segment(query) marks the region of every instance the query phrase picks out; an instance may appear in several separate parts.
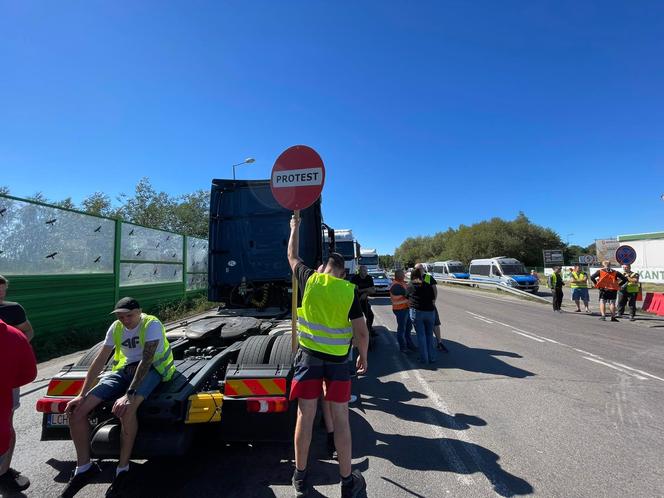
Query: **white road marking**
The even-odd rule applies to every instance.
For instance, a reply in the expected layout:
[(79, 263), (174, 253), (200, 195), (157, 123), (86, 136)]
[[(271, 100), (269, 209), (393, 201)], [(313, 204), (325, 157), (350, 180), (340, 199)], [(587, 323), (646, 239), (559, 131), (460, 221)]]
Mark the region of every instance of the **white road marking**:
[(584, 356), (584, 359), (600, 364), (621, 372), (625, 374), (636, 378), (640, 380), (647, 380), (647, 377), (642, 376), (638, 374), (634, 373), (607, 362), (592, 357)]
[(582, 354), (587, 359), (591, 360), (609, 367), (641, 380), (655, 379), (664, 382), (664, 378), (659, 377), (644, 371), (616, 362), (611, 362), (598, 355), (589, 352), (582, 349), (576, 348), (564, 343), (518, 328), (506, 323), (480, 315), (470, 311), (464, 310), (474, 318), (493, 322), (508, 328), (513, 332), (533, 340), (540, 342), (547, 342), (559, 345), (573, 350)]
[(546, 342), (544, 340), (537, 337), (532, 336), (516, 330), (512, 330), (512, 332), (522, 336), (538, 342), (542, 343)]
[(474, 318), (485, 323), (489, 324), (493, 324), (493, 322), (477, 316), (473, 316), (473, 318)]

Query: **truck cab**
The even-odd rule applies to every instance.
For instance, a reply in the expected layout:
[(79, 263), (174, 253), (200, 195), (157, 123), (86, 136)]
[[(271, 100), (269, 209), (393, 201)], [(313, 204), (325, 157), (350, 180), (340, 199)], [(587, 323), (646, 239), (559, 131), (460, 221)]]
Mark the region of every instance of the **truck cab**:
[(359, 264), (366, 266), (368, 271), (376, 271), (380, 270), (379, 259), (376, 249), (361, 249), (360, 254), (360, 259)]
[[(209, 274), (208, 299), (220, 303), (217, 309), (185, 321), (165, 325), (175, 361), (176, 372), (170, 381), (162, 383), (139, 408), (139, 430), (131, 457), (142, 458), (183, 455), (189, 450), (197, 432), (205, 427), (225, 441), (291, 442), (297, 404), (289, 402), (293, 358), (290, 313), (292, 273), (287, 258), (291, 213), (277, 204), (271, 193), (269, 181), (213, 180), (210, 203)], [(67, 402), (79, 394), (88, 369), (101, 347), (100, 342), (74, 363), (67, 365), (51, 379), (45, 396), (38, 400), (36, 410), (42, 413), (42, 440), (69, 439), (68, 416), (64, 411)], [(115, 458), (119, 455), (120, 423), (111, 413), (112, 403), (103, 403), (90, 414), (92, 456), (99, 458)], [(306, 265), (316, 269), (322, 260), (323, 239), (321, 205), (319, 201), (301, 212), (300, 241), (299, 253)], [(112, 356), (107, 359), (105, 371), (111, 370)]]
[(358, 272), (361, 250), (359, 242), (355, 238), (351, 229), (335, 229), (335, 242), (336, 252), (340, 253), (343, 257), (345, 262), (346, 275), (348, 279), (349, 277)]

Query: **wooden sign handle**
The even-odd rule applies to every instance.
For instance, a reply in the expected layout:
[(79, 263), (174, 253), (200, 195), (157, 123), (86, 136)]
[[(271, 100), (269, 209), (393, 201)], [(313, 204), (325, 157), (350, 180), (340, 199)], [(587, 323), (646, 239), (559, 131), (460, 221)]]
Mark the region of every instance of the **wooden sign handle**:
[[(291, 326), (292, 332), (292, 351), (294, 354), (297, 350), (298, 345), (297, 330), (297, 314), (298, 292), (298, 281), (296, 277), (295, 271), (293, 271), (292, 280), (292, 308), (291, 312), (292, 316)], [(294, 214), (295, 222), (299, 222), (300, 218), (300, 211), (295, 209)], [(299, 232), (298, 234), (298, 245), (299, 243)], [(298, 249), (299, 252), (299, 246)]]

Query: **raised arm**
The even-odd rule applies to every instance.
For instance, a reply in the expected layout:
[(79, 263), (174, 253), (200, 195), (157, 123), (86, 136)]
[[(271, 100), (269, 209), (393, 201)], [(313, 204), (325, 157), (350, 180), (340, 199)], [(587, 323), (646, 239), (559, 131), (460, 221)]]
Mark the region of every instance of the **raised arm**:
[(290, 222), (290, 235), (288, 245), (288, 260), (292, 271), (294, 272), (298, 263), (302, 262), (302, 260), (299, 256), (299, 231), (300, 221), (299, 212), (297, 212), (297, 216), (293, 215)]

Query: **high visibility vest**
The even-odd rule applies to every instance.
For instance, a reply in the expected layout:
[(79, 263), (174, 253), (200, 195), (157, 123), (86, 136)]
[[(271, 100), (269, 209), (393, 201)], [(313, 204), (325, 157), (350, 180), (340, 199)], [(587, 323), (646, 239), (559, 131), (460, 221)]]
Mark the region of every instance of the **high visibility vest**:
[(392, 303), (392, 309), (395, 311), (407, 309), (409, 308), (409, 303), (408, 298), (404, 295), (396, 295), (392, 294), (392, 290), (395, 286), (399, 286), (405, 289), (406, 287), (405, 282), (400, 282), (394, 281), (390, 288), (390, 296)]
[(617, 275), (615, 271), (610, 271), (600, 270), (600, 276), (597, 282), (596, 287), (601, 289), (614, 290), (620, 290), (617, 282)]
[(557, 281), (558, 276), (556, 272), (553, 272), (550, 276), (550, 287), (551, 289), (555, 289)]
[(575, 273), (577, 272), (572, 272), (571, 275), (572, 275), (572, 279), (577, 280), (584, 280), (584, 282), (582, 283), (575, 283), (573, 280), (570, 286), (572, 289), (579, 288), (588, 288), (587, 282), (586, 279), (586, 274), (583, 272)]
[[(152, 365), (155, 369), (162, 377), (162, 381), (167, 381), (171, 379), (175, 371), (174, 360), (170, 345), (166, 337), (164, 325), (154, 316), (143, 314), (140, 316), (142, 321), (139, 331), (139, 345), (144, 348), (146, 331), (148, 327), (152, 322), (156, 321), (160, 324), (161, 328), (163, 344), (163, 348), (161, 352), (156, 352), (154, 356)], [(122, 369), (126, 364), (127, 358), (122, 351), (121, 347), (122, 337), (124, 326), (118, 319), (114, 323), (113, 337), (115, 349), (113, 366), (111, 370), (116, 371)]]
[(352, 327), (348, 315), (355, 296), (355, 285), (349, 282), (324, 273), (313, 273), (307, 281), (301, 305), (297, 310), (298, 322), (298, 340), (300, 345), (309, 350), (336, 356), (347, 356), (352, 336)]
[[(626, 292), (629, 293), (638, 293), (640, 289), (640, 285), (638, 282), (636, 283), (629, 282), (626, 287)], [(633, 278), (639, 275), (635, 272), (628, 272), (630, 273), (625, 273), (625, 276), (629, 278)]]
[(423, 281), (428, 284), (431, 285), (431, 275), (428, 273), (426, 273), (423, 278)]

